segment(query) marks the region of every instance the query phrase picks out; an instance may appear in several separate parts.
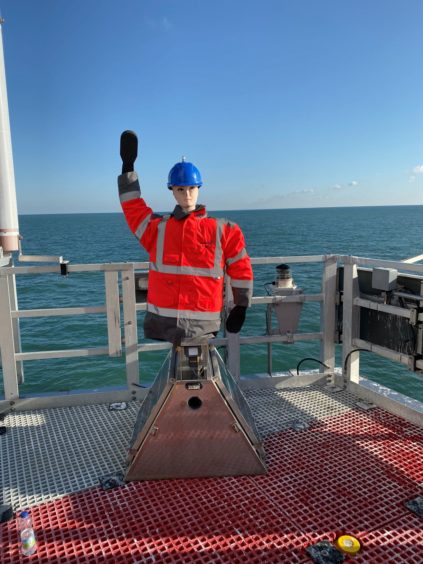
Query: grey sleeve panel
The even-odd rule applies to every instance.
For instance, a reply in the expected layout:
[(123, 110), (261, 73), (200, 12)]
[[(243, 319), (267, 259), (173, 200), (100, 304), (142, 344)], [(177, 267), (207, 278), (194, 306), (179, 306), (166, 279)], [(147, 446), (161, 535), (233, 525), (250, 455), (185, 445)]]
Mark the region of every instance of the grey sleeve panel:
[(249, 307), (251, 304), (252, 292), (252, 288), (244, 288), (236, 287), (232, 286), (233, 297), (235, 305), (241, 305), (239, 306)]
[(235, 257), (229, 258), (225, 261), (228, 266), (237, 261), (241, 259), (246, 256), (248, 256), (245, 248), (243, 248)]
[(132, 192), (138, 192), (140, 195), (140, 187), (137, 174), (134, 170), (131, 172), (125, 173), (119, 176), (118, 177), (118, 183), (119, 195), (121, 195)]
[(139, 191), (134, 191), (122, 193), (120, 193), (119, 197), (121, 203), (125, 202), (138, 198), (140, 198), (140, 191), (138, 190)]

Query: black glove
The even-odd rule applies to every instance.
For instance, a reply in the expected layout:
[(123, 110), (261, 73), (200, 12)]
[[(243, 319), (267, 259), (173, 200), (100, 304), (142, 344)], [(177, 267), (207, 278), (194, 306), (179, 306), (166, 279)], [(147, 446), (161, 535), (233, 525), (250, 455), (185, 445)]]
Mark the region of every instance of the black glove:
[(228, 332), (235, 333), (239, 333), (245, 321), (246, 313), (247, 308), (244, 306), (236, 305), (231, 311), (228, 316), (226, 322), (226, 328)]
[(138, 146), (138, 142), (137, 135), (132, 131), (128, 130), (121, 133), (120, 144), (120, 154), (123, 163), (122, 168), (122, 174), (133, 171), (134, 169), (134, 163), (137, 157)]

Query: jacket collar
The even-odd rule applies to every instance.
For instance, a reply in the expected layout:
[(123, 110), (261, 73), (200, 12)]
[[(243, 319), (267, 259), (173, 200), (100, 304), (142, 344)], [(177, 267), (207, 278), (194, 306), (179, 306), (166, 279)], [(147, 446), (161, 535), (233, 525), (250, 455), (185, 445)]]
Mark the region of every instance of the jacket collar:
[(192, 214), (197, 217), (205, 217), (207, 216), (207, 212), (205, 206), (200, 204), (197, 204), (196, 209), (191, 212), (186, 212), (178, 205), (176, 205), (172, 214), (173, 217), (178, 220), (182, 220), (186, 218)]

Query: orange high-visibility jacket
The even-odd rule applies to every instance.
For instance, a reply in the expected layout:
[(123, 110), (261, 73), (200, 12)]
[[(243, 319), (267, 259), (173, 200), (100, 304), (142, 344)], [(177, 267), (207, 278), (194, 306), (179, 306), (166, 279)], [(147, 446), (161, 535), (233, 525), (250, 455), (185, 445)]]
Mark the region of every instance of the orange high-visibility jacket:
[(208, 217), (204, 206), (198, 206), (194, 212), (186, 213), (177, 205), (172, 215), (156, 215), (141, 197), (139, 182), (135, 171), (120, 175), (118, 181), (121, 204), (128, 226), (149, 254), (150, 266), (148, 285), (147, 312), (144, 326), (146, 337), (173, 341), (177, 338), (189, 338), (212, 334), (219, 330), (223, 300), (224, 272), (229, 275), (235, 305), (249, 306), (251, 302), (253, 282), (253, 274), (250, 260), (247, 254), (243, 235), (238, 225), (228, 220)]

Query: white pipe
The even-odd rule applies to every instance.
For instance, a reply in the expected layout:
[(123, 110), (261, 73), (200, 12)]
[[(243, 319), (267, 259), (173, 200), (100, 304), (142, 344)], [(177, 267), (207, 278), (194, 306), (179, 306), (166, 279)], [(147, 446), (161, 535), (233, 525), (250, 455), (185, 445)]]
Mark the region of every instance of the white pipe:
[(10, 127), (6, 81), (3, 47), (2, 32), (2, 26), (3, 20), (0, 19), (0, 245), (5, 253), (19, 250), (19, 230), (17, 208), (15, 182)]

